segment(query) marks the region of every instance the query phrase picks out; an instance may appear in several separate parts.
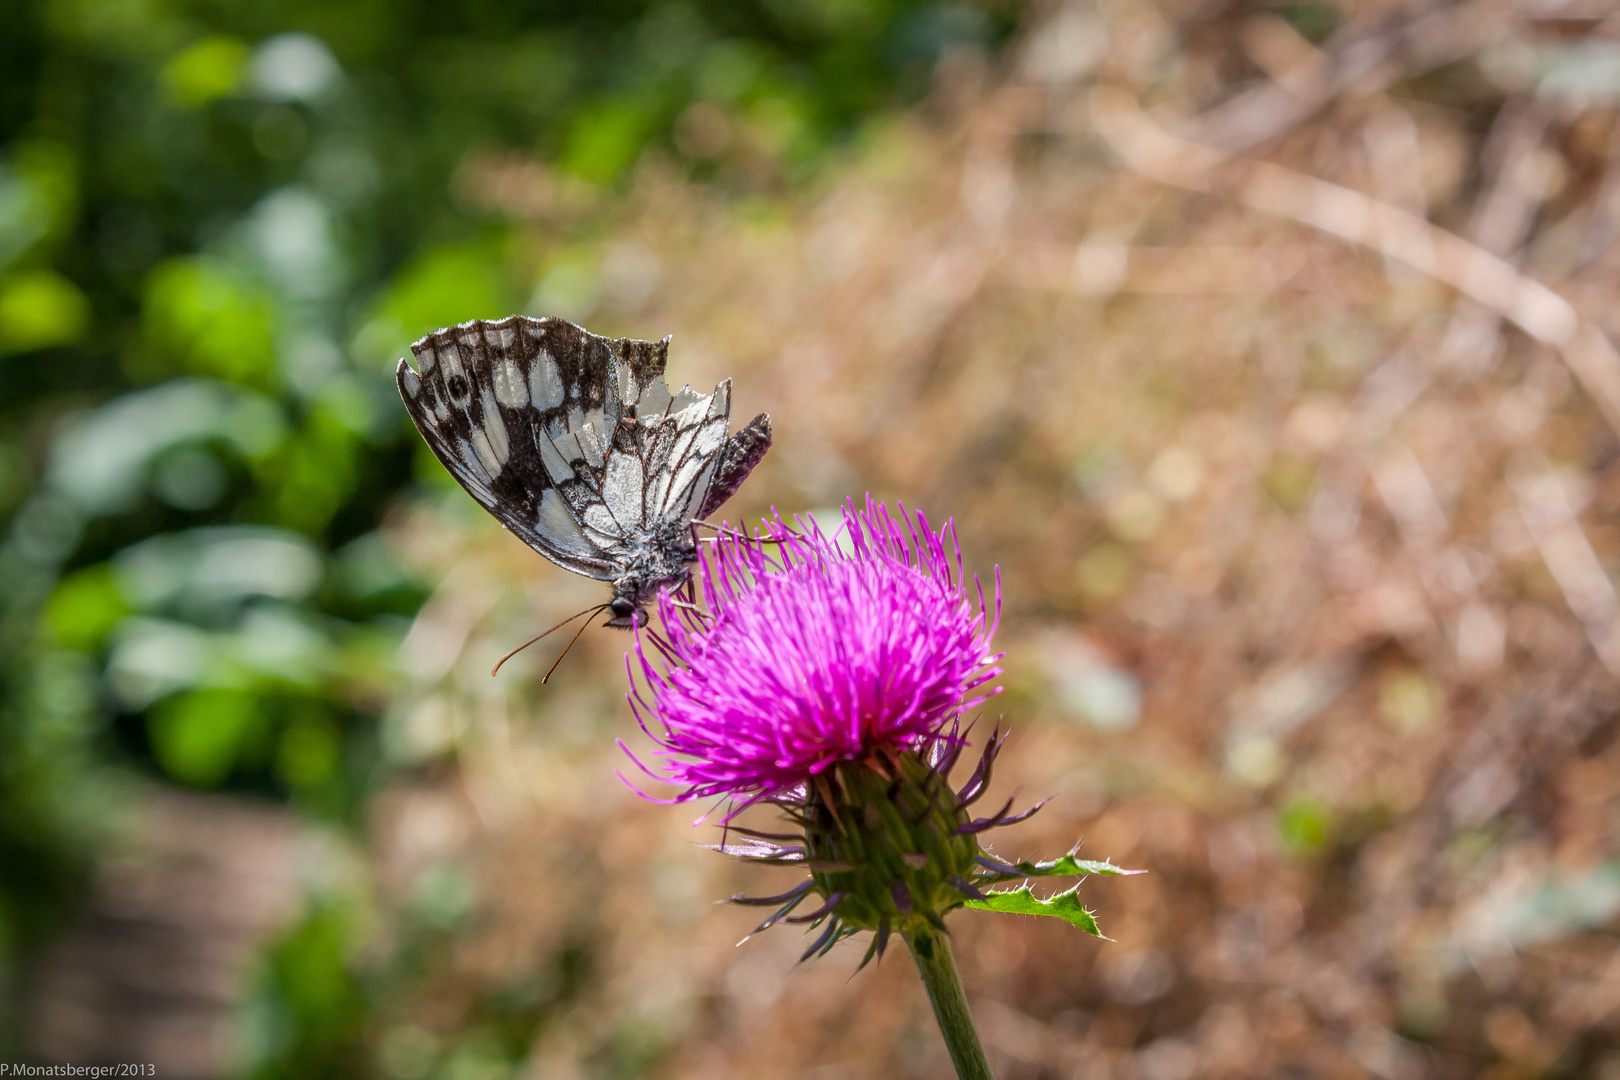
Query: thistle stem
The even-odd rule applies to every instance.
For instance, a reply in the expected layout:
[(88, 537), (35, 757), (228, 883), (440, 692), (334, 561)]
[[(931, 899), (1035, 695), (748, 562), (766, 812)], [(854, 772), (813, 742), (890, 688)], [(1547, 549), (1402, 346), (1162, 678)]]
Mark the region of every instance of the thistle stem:
[(926, 927), (904, 935), (931, 1001), (934, 1013), (960, 1080), (994, 1080), (971, 1017), (958, 971), (946, 937), (935, 929)]

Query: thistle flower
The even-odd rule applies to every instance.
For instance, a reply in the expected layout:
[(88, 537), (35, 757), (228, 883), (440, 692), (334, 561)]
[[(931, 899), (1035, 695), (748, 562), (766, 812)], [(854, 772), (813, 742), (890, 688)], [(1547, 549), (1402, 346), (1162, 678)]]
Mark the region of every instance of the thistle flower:
[[(976, 578), (970, 590), (952, 525), (933, 531), (923, 514), (893, 516), (869, 495), (863, 509), (846, 502), (841, 526), (829, 537), (814, 521), (791, 531), (778, 517), (759, 536), (726, 530), (701, 552), (696, 586), (658, 598), (663, 635), (639, 630), (630, 669), (646, 686), (629, 694), (639, 724), (657, 745), (647, 774), (680, 787), (671, 803), (720, 795), (733, 801), (720, 851), (749, 861), (802, 866), (811, 877), (780, 897), (733, 897), (733, 902), (776, 907), (755, 932), (784, 920), (822, 931), (800, 959), (823, 955), (842, 939), (864, 931), (875, 932), (862, 964), (882, 955), (892, 934), (903, 936), (919, 968), (960, 1077), (989, 1078), (945, 937), (944, 915), (959, 907), (1059, 916), (1101, 937), (1073, 890), (1040, 900), (1027, 889), (988, 891), (991, 885), (1034, 876), (1125, 873), (1116, 867), (1066, 856), (1051, 862), (1004, 862), (983, 851), (977, 838), (988, 829), (1026, 819), (1041, 806), (1014, 815), (1011, 801), (989, 817), (972, 818), (968, 808), (985, 793), (1002, 738), (997, 727), (967, 785), (954, 791), (947, 780), (966, 744), (960, 716), (993, 695), (1001, 655), (990, 650), (1000, 611), (999, 576), (989, 605)], [(740, 810), (761, 802), (777, 805), (795, 826), (793, 833), (763, 833), (735, 823)], [(792, 915), (811, 895), (823, 902), (805, 915)]]
[(663, 729), (656, 735), (665, 778), (684, 787), (678, 801), (728, 794), (748, 800), (802, 786), (824, 775), (837, 763), (922, 749), (939, 741), (949, 720), (999, 691), (985, 688), (1001, 671), (989, 644), (996, 630), (976, 581), (970, 594), (962, 573), (960, 551), (950, 524), (935, 534), (922, 514), (898, 521), (870, 497), (863, 512), (847, 503), (841, 528), (831, 538), (812, 522), (807, 531), (791, 532), (777, 519), (764, 540), (728, 532), (706, 551), (698, 575), (707, 613), (665, 592), (658, 601), (669, 668), (661, 673), (646, 653), (647, 640), (637, 637), (636, 658), (654, 701), (632, 695), (631, 703), (645, 730), (649, 713)]

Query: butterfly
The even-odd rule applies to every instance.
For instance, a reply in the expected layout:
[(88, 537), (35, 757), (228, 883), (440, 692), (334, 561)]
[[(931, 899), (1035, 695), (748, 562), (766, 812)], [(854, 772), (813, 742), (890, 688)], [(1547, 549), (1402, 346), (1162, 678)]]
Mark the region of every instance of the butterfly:
[(599, 337), (564, 319), (512, 316), (497, 321), (475, 320), (429, 334), (411, 346), (417, 368), (401, 358), (395, 379), (410, 416), (433, 452), (473, 498), (529, 546), (568, 571), (612, 583), (609, 626), (628, 628), (646, 623), (645, 605), (663, 588), (686, 584), (698, 551), (693, 522), (707, 516), (734, 493), (771, 446), (771, 420), (763, 412), (734, 434), (730, 432), (731, 384), (728, 378), (705, 396), (686, 386), (672, 396), (663, 380), (669, 337), (657, 342)]

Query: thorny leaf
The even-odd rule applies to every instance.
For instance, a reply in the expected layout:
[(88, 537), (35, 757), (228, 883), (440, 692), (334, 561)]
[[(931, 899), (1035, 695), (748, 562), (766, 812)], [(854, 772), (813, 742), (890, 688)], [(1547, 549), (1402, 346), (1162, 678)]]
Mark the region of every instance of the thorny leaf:
[(1078, 859), (1071, 853), (1054, 860), (1035, 862), (1027, 860), (1012, 864), (1023, 875), (1027, 877), (1089, 875), (1095, 874), (1115, 876), (1128, 876), (1145, 873), (1145, 871), (1121, 869), (1107, 861), (1085, 860)]
[(968, 908), (1014, 914), (1054, 916), (1062, 919), (1092, 935), (1107, 940), (1112, 940), (1101, 934), (1093, 914), (1081, 905), (1077, 895), (1079, 885), (1045, 900), (1036, 897), (1027, 885), (1016, 890), (990, 893), (985, 901), (971, 900), (965, 904)]

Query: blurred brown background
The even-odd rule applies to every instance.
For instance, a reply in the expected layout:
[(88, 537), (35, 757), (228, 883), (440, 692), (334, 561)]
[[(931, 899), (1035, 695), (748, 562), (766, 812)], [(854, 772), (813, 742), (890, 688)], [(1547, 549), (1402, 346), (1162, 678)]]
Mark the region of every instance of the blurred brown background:
[[(649, 152), (612, 196), (522, 154), (469, 155), (457, 175), (459, 198), (510, 223), (518, 248), (579, 253), (541, 278), (532, 307), (613, 334), (672, 335), (670, 381), (705, 386), (731, 375), (739, 414), (772, 413), (777, 444), (725, 515), (823, 510), (865, 491), (957, 520), (971, 569), (1001, 568), (1008, 692), (991, 704), (1014, 731), (990, 798), (1055, 799), (1038, 817), (995, 840), (1001, 857), (1081, 851), (1150, 873), (1084, 885), (1110, 944), (1053, 921), (965, 912), (951, 922), (971, 1000), (999, 1076), (1011, 1078), (1378, 1077), (1620, 1077), (1620, 742), (1620, 610), (1612, 575), (1620, 550), (1620, 356), (1611, 344), (1620, 232), (1620, 16), (1580, 0), (1275, 7), (1118, 0), (1031, 6), (1005, 49), (948, 52), (920, 104), (871, 125), (805, 185), (716, 188)], [(265, 911), (342, 908), (354, 944), (334, 985), (357, 988), (359, 1070), (394, 1077), (934, 1078), (950, 1070), (914, 971), (902, 955), (850, 979), (859, 947), (796, 969), (797, 931), (783, 926), (734, 949), (758, 915), (713, 901), (788, 888), (791, 874), (734, 865), (693, 845), (716, 839), (691, 808), (648, 805), (618, 783), (615, 736), (640, 744), (622, 700), (624, 638), (593, 630), (542, 689), (559, 642), (531, 650), (491, 680), (489, 665), (512, 644), (597, 598), (600, 587), (555, 569), (494, 526), (462, 493), (441, 487), (397, 505), (383, 531), (400, 561), (433, 589), (403, 638), (380, 741), (396, 772), (369, 800), (364, 835), (260, 828), (266, 869), (248, 891)], [(723, 110), (694, 105), (675, 129), (691, 154), (764, 154)], [(228, 1050), (273, 1038), (274, 1022), (220, 991)], [(58, 996), (82, 960), (68, 947), (52, 970)], [(164, 812), (219, 821), (204, 801)], [(57, 1054), (73, 1045), (47, 1009)]]

